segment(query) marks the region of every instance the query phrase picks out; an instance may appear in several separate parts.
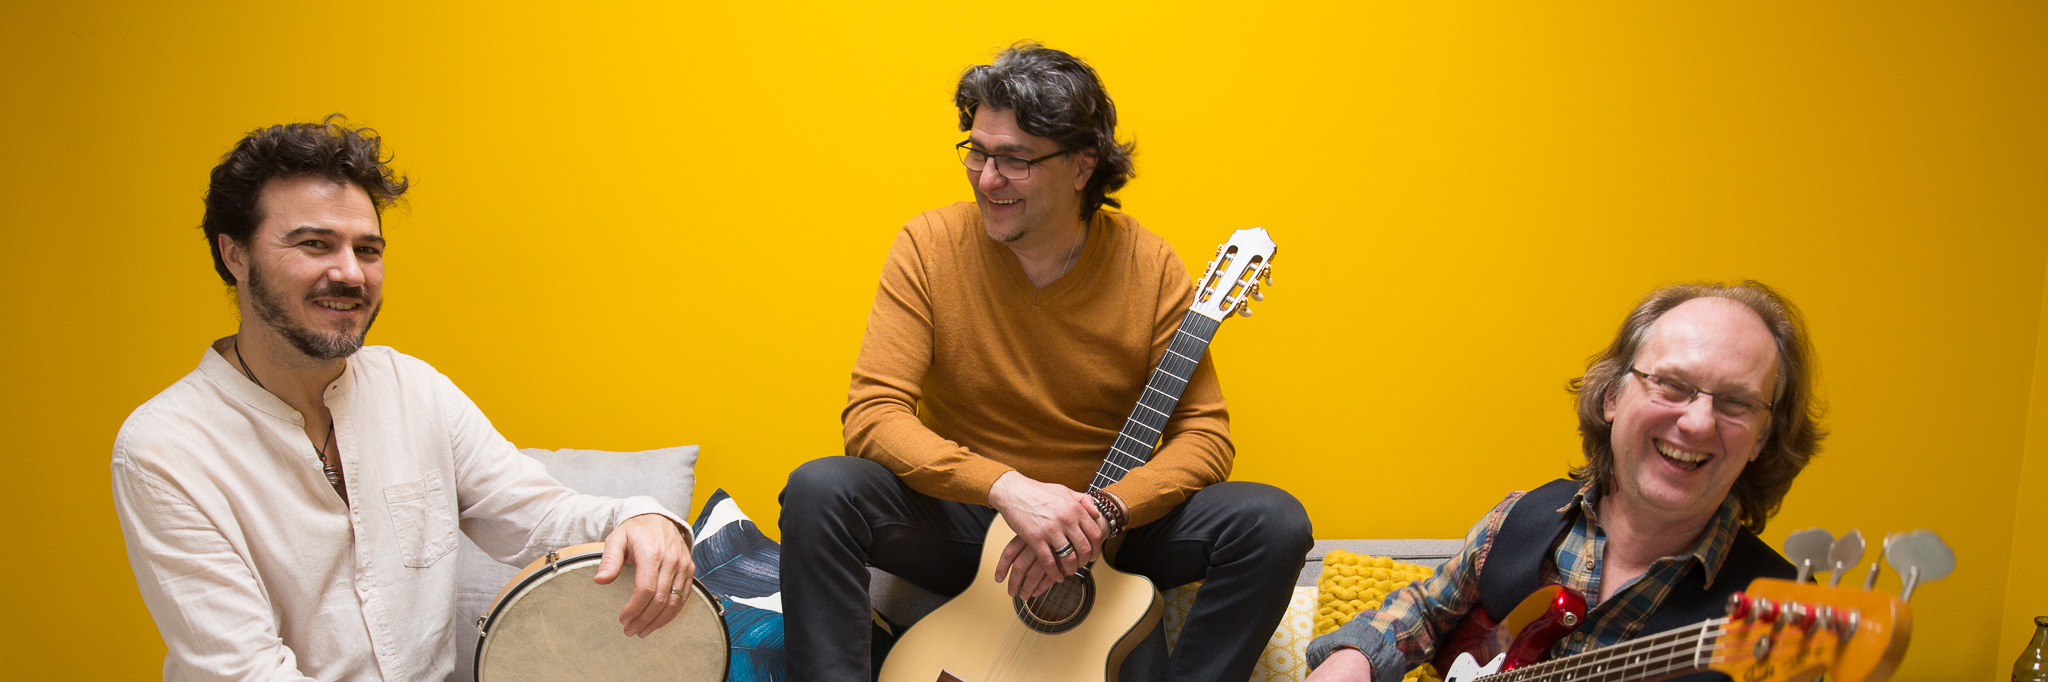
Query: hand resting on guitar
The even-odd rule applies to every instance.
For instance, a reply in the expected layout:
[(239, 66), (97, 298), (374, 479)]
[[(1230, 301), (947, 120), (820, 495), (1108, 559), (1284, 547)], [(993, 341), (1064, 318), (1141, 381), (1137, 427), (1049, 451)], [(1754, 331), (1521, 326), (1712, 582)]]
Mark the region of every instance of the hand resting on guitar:
[[(1035, 481), (1013, 470), (999, 477), (988, 493), (991, 504), (1019, 534), (1005, 548), (992, 577), (998, 582), (1006, 582), (1011, 597), (1037, 597), (1066, 576), (1098, 558), (1108, 527), (1089, 496), (1058, 484)], [(1056, 557), (1056, 551), (1070, 543), (1074, 551), (1064, 558)]]

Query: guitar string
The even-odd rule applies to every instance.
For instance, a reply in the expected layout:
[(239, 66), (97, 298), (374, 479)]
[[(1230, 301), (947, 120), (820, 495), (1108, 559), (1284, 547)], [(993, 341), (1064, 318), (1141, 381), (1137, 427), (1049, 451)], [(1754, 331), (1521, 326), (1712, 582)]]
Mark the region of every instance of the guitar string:
[[(1121, 479), (1121, 474), (1146, 463), (1189, 382), (1220, 323), (1203, 326), (1200, 321), (1214, 322), (1190, 309), (1168, 345), (1167, 352), (1155, 368), (1131, 413), (1095, 477), (1100, 483), (1091, 483), (1090, 490), (1097, 489)], [(1024, 622), (1038, 598), (1025, 599), (1017, 611), (1018, 620), (1010, 624), (982, 678), (987, 682), (999, 682), (1014, 673), (1025, 672), (1020, 662), (1037, 659), (1038, 650), (1050, 643), (1049, 639), (1031, 637), (1037, 631)], [(1149, 431), (1155, 436), (1150, 442), (1131, 430), (1132, 424)], [(1136, 454), (1120, 449), (1127, 438)], [(1153, 393), (1159, 394), (1162, 405), (1152, 405)], [(1160, 373), (1179, 384), (1173, 385), (1160, 378)], [(1113, 467), (1118, 475), (1108, 473)], [(1147, 423), (1156, 419), (1158, 424)]]
[[(1740, 660), (1754, 660), (1753, 656), (1743, 656), (1747, 646), (1722, 643), (1720, 637), (1758, 627), (1752, 623), (1729, 628), (1726, 619), (1718, 619), (1613, 646), (1606, 649), (1483, 676), (1473, 681), (1492, 680), (1523, 680), (1531, 678), (1591, 681), (1615, 679), (1634, 679), (1705, 667), (1709, 664)], [(1615, 663), (1622, 653), (1634, 653), (1655, 648), (1649, 655)], [(1569, 666), (1556, 666), (1582, 657), (1592, 657)], [(1721, 656), (1726, 651), (1736, 652), (1735, 656)], [(1606, 666), (1587, 672), (1587, 667)], [(1649, 671), (1661, 665), (1655, 674)], [(1696, 642), (1688, 646), (1684, 640)]]
[[(1208, 344), (1220, 323), (1213, 326), (1201, 324), (1214, 321), (1191, 310), (1185, 314), (1181, 325), (1168, 345), (1169, 355), (1163, 355), (1138, 402), (1143, 407), (1135, 407), (1098, 474), (1096, 482), (1091, 482), (1091, 489), (1096, 489), (1120, 479), (1122, 474), (1145, 463), (1172, 407), (1176, 406), (1181, 393), (1185, 391), (1187, 384), (1179, 375), (1191, 376)], [(1165, 374), (1170, 378), (1181, 382), (1172, 394), (1159, 390), (1159, 374)], [(1130, 429), (1132, 423), (1154, 433), (1154, 440), (1148, 442)], [(1137, 456), (1121, 451), (1122, 439), (1129, 439), (1143, 456)], [(1173, 403), (1157, 406), (1151, 405), (1152, 393), (1171, 399)], [(1145, 415), (1146, 410), (1161, 414), (1158, 425), (1147, 423), (1154, 420)], [(1118, 475), (1111, 475), (1108, 470), (1113, 467), (1118, 470)]]
[(1634, 670), (1646, 675), (1653, 668), (1663, 665), (1657, 674), (1669, 673), (1673, 668), (1671, 662), (1697, 660), (1697, 653), (1672, 649), (1673, 641), (1662, 641), (1669, 635), (1692, 635), (1681, 630), (1635, 641), (1601, 650), (1509, 671), (1501, 680), (1552, 679), (1568, 679), (1577, 680), (1621, 678), (1628, 679)]
[[(1663, 647), (1682, 646), (1681, 641), (1700, 638), (1704, 628), (1717, 628), (1726, 623), (1726, 619), (1714, 619), (1697, 624), (1629, 641), (1601, 649), (1484, 676), (1475, 680), (1521, 680), (1533, 677), (1555, 676), (1564, 673), (1578, 673), (1595, 666), (1611, 665), (1618, 659), (1625, 659), (1652, 649)], [(1653, 651), (1657, 662), (1679, 658), (1696, 658), (1696, 654), (1679, 652), (1669, 654)], [(1644, 664), (1654, 659), (1647, 658), (1623, 663), (1624, 669)], [(1711, 649), (1721, 646), (1718, 642), (1705, 648)], [(1717, 637), (1727, 630), (1720, 630), (1713, 635)], [(1604, 673), (1608, 670), (1604, 668), (1596, 672)], [(1569, 679), (1581, 679), (1575, 675)]]

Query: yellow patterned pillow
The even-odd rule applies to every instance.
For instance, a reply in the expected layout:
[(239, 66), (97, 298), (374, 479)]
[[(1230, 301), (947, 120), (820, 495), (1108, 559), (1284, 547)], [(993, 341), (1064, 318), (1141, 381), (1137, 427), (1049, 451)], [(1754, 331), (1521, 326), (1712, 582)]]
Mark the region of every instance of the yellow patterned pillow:
[[(1286, 613), (1256, 665), (1249, 682), (1299, 682), (1307, 675), (1306, 646), (1311, 638), (1315, 601), (1315, 587), (1295, 587)], [(1165, 606), (1161, 621), (1169, 647), (1175, 646), (1200, 582), (1164, 591)]]

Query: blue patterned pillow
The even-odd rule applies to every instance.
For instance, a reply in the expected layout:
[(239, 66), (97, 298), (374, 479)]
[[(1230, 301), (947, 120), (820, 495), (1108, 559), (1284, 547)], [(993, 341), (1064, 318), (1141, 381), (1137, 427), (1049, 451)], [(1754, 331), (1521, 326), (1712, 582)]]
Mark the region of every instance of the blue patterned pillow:
[(730, 638), (731, 655), (728, 682), (778, 682), (785, 678), (784, 635), (779, 576), (779, 544), (764, 535), (722, 488), (710, 497), (692, 528), (696, 540), (692, 554), (699, 578), (712, 593), (722, 596), (727, 611), (724, 617)]

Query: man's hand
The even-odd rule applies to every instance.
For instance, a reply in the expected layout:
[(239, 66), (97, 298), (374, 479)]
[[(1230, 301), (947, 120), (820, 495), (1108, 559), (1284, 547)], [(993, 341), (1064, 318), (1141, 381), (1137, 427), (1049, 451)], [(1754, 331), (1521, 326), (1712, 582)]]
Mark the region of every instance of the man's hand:
[(1324, 660), (1322, 664), (1313, 670), (1303, 682), (1369, 682), (1372, 678), (1372, 670), (1370, 662), (1358, 649), (1348, 647), (1337, 650)]
[[(1061, 485), (1035, 481), (1012, 470), (999, 478), (989, 491), (990, 503), (1018, 534), (1004, 549), (997, 564), (994, 579), (1008, 584), (1008, 593), (1014, 597), (1035, 597), (1099, 556), (1107, 522), (1100, 515), (1090, 497)], [(1064, 558), (1055, 556), (1059, 549), (1071, 545), (1073, 552)]]
[(666, 624), (679, 614), (681, 606), (690, 593), (694, 569), (689, 547), (677, 525), (667, 517), (654, 514), (645, 514), (626, 519), (607, 537), (595, 583), (610, 584), (621, 573), (623, 565), (632, 564), (636, 570), (634, 590), (620, 616), (625, 635), (643, 637)]

